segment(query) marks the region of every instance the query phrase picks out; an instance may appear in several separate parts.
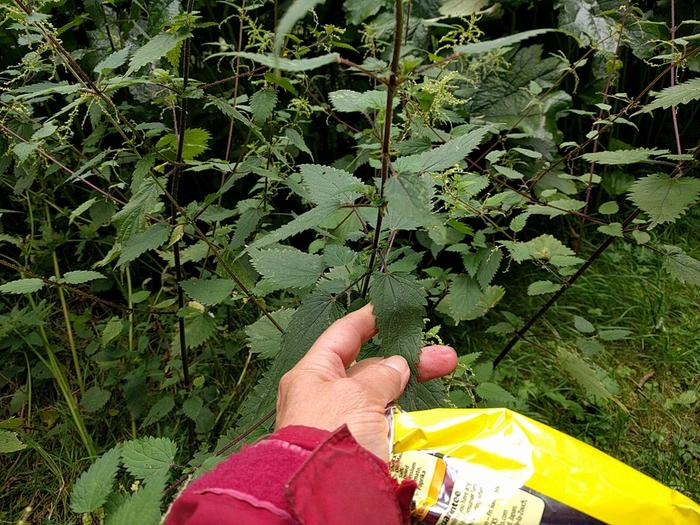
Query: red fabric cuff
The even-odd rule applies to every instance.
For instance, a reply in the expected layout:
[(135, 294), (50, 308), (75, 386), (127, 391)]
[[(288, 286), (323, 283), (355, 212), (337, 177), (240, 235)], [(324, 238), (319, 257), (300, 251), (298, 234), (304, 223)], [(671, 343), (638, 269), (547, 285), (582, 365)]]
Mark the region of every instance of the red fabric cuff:
[(267, 525), (365, 524), (398, 525), (408, 523), (411, 501), (416, 485), (414, 481), (406, 481), (399, 485), (390, 477), (386, 463), (359, 445), (345, 426), (333, 433), (309, 427), (289, 426), (252, 445), (245, 447), (190, 484), (174, 503), (165, 521), (165, 525), (202, 525), (216, 523), (222, 525), (246, 524)]

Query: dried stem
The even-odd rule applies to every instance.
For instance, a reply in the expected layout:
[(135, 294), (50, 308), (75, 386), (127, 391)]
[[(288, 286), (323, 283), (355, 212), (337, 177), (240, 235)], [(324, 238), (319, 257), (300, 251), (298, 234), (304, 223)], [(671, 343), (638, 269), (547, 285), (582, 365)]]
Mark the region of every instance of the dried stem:
[[(671, 55), (672, 59), (670, 71), (670, 85), (673, 87), (676, 81), (676, 66), (673, 60), (676, 51), (675, 40), (676, 31), (675, 8), (675, 0), (671, 0), (671, 45), (672, 51)], [(674, 130), (677, 152), (680, 156), (683, 150), (679, 130), (677, 115), (677, 106), (671, 106), (671, 113)]]

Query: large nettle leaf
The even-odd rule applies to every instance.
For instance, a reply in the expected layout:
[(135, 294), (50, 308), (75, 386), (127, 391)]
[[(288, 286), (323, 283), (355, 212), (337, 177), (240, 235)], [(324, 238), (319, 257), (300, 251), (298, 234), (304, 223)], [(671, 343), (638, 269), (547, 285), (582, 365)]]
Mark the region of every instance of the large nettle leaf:
[(250, 254), (252, 263), (256, 270), (262, 275), (262, 279), (256, 287), (266, 294), (279, 289), (298, 288), (304, 288), (315, 284), (325, 269), (323, 257), (319, 255), (306, 253), (291, 247), (280, 247), (260, 250), (251, 250)]
[(411, 230), (420, 227), (429, 227), (439, 224), (439, 220), (432, 210), (433, 206), (432, 201), (434, 194), (433, 184), (430, 176), (403, 175), (390, 178), (386, 183), (385, 194), (387, 200), (386, 227), (392, 230)]
[(304, 164), (299, 166), (301, 176), (308, 193), (309, 199), (315, 204), (321, 205), (326, 204), (345, 204), (353, 202), (365, 191), (365, 185), (357, 178), (347, 171), (331, 167), (313, 164)]
[[(258, 420), (274, 408), (277, 395), (277, 388), (280, 378), (295, 365), (305, 354), (322, 332), (343, 315), (343, 309), (338, 303), (334, 295), (322, 289), (317, 289), (304, 299), (292, 317), (282, 339), (281, 349), (278, 357), (264, 374), (262, 378), (243, 402), (238, 413), (237, 431), (246, 430)], [(271, 426), (271, 422), (261, 427), (251, 438), (263, 433)], [(217, 445), (217, 449), (226, 444), (231, 434), (222, 437)]]
[(378, 272), (372, 276), (370, 298), (374, 308), (381, 354), (385, 356), (400, 355), (407, 360), (413, 371), (412, 377), (399, 403), (405, 410), (419, 410), (444, 405), (446, 395), (441, 380), (434, 380), (421, 384), (416, 381), (417, 363), (422, 341), (423, 320), (425, 316), (426, 296), (425, 291), (412, 276), (383, 273)]
[(120, 448), (113, 448), (104, 454), (81, 475), (76, 482), (71, 492), (71, 511), (78, 513), (87, 513), (92, 512), (103, 506), (113, 489), (113, 484), (118, 470), (120, 459)]
[(674, 221), (680, 217), (690, 206), (696, 202), (700, 193), (700, 179), (684, 178), (673, 178), (665, 174), (657, 173), (645, 177), (634, 182), (630, 189), (629, 199), (643, 211), (648, 214), (652, 221), (652, 226)]

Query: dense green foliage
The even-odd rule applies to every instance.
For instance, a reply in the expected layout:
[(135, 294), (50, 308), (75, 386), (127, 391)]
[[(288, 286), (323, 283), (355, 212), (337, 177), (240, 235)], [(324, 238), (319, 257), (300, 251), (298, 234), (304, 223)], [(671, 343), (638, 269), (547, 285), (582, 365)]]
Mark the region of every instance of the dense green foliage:
[[(698, 403), (698, 358), (683, 352), (666, 363), (660, 340), (667, 309), (693, 316), (700, 282), (697, 156), (700, 131), (693, 123), (700, 108), (700, 8), (672, 0), (631, 3), (618, 0), (446, 0), (346, 1), (343, 8), (316, 0), (169, 2), (17, 1), (0, 3), (0, 180), (4, 188), (0, 221), (0, 393), (0, 463), (10, 475), (2, 484), (0, 520), (63, 523), (157, 523), (181, 476), (218, 461), (221, 453), (271, 428), (277, 383), (332, 321), (371, 299), (380, 333), (363, 351), (367, 355), (401, 354), (414, 366), (421, 343), (443, 341), (459, 349), (461, 365), (452, 377), (423, 384), (412, 381), (400, 403), (406, 408), (500, 405), (513, 407), (593, 442), (698, 498), (700, 428), (682, 415)], [(658, 468), (636, 455), (650, 444), (620, 449), (610, 437), (621, 420), (635, 424), (658, 448)], [(663, 420), (689, 428), (677, 456), (667, 456), (655, 421), (635, 411), (643, 397)], [(698, 345), (679, 341), (670, 325), (667, 345)], [(690, 340), (700, 327), (696, 320), (684, 334)], [(629, 276), (625, 297), (616, 287)], [(646, 343), (660, 354), (648, 357)]]

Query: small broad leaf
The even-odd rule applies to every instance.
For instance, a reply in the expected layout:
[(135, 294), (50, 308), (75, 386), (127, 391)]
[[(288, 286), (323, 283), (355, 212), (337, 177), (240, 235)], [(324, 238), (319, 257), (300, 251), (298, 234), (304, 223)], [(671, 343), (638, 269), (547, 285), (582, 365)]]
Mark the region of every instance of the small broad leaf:
[(96, 386), (93, 386), (86, 391), (82, 397), (80, 403), (84, 410), (89, 413), (93, 413), (103, 408), (111, 396), (111, 392)]
[(611, 236), (618, 237), (624, 237), (622, 226), (623, 224), (616, 222), (605, 225), (602, 225), (597, 228), (597, 231)]
[(311, 151), (306, 144), (301, 134), (296, 130), (292, 128), (286, 128), (285, 131), (285, 135), (295, 147), (301, 151), (307, 153), (313, 160), (313, 155)]
[(277, 69), (292, 72), (301, 72), (315, 69), (338, 61), (339, 55), (335, 53), (328, 54), (313, 58), (293, 59), (282, 58), (274, 55), (265, 55), (246, 52), (233, 52), (226, 55), (229, 55), (249, 59), (255, 62), (273, 69)]
[(473, 15), (490, 6), (491, 0), (442, 0), (439, 10), (441, 15), (451, 17), (459, 17)]
[(262, 124), (270, 118), (277, 103), (277, 95), (275, 91), (269, 90), (261, 90), (255, 92), (250, 99), (250, 106), (254, 121), (258, 124)]
[(649, 112), (661, 108), (666, 109), (675, 106), (689, 103), (700, 98), (700, 76), (677, 85), (665, 88), (659, 93), (655, 95), (655, 100), (643, 107), (642, 111)]
[(28, 446), (22, 442), (18, 437), (16, 432), (13, 432), (5, 430), (0, 430), (0, 454), (9, 453), (13, 453), (24, 449)]
[(136, 440), (132, 440), (122, 444), (121, 455), (122, 462), (127, 470), (136, 478), (148, 481), (155, 478), (160, 479), (166, 479), (174, 460), (177, 449), (176, 445), (172, 440), (165, 438), (146, 437)]
[(661, 224), (674, 221), (682, 215), (697, 199), (700, 192), (700, 180), (689, 178), (672, 178), (665, 174), (656, 173), (637, 180), (632, 184), (629, 194), (629, 199), (652, 219), (652, 225)]
[(117, 265), (119, 267), (134, 260), (147, 251), (158, 248), (168, 240), (169, 236), (169, 229), (167, 225), (163, 224), (155, 224), (145, 231), (130, 238), (124, 243)]
[(618, 340), (627, 339), (632, 332), (626, 329), (609, 329), (605, 330), (600, 330), (598, 335), (602, 340), (607, 341), (614, 341)]
[(634, 230), (631, 234), (635, 241), (640, 245), (648, 243), (651, 239), (651, 237), (646, 231)]
[(155, 36), (139, 49), (135, 51), (130, 61), (129, 67), (125, 76), (130, 76), (131, 74), (147, 64), (153, 63), (163, 57), (177, 46), (179, 42), (185, 39), (188, 35), (182, 35), (174, 33), (163, 32)]
[(33, 293), (38, 291), (44, 287), (44, 281), (37, 278), (28, 278), (24, 279), (21, 279), (8, 282), (0, 286), (0, 293), (7, 294), (16, 294)]
[[(330, 100), (335, 110), (339, 112), (363, 112), (369, 110), (385, 110), (387, 99), (386, 91), (372, 91), (360, 92), (344, 89), (328, 93)], [(399, 103), (398, 99), (393, 99), (394, 107)]]
[[(276, 357), (280, 350), (282, 339), (282, 333), (278, 329), (266, 316), (261, 316), (256, 322), (246, 327), (245, 332), (247, 336), (251, 352), (258, 354), (262, 358), (267, 359)], [(284, 329), (288, 326), (294, 313), (294, 309), (283, 308), (270, 314), (280, 326)]]
[(144, 428), (153, 424), (160, 420), (173, 410), (175, 404), (173, 395), (167, 394), (158, 399), (158, 400), (150, 409), (143, 421), (140, 427)]
[(397, 158), (393, 163), (394, 169), (400, 173), (421, 173), (440, 172), (455, 166), (480, 145), (487, 135), (494, 131), (490, 126), (483, 126), (451, 140), (442, 145), (428, 151), (419, 154)]
[(686, 284), (700, 286), (700, 261), (688, 255), (681, 249), (677, 247), (664, 244), (663, 248), (666, 253), (666, 257), (664, 261), (664, 269), (673, 277)]
[(314, 254), (308, 254), (294, 248), (273, 248), (262, 250), (250, 250), (251, 261), (256, 270), (264, 277), (257, 286), (268, 292), (279, 289), (294, 288), (303, 288), (314, 284), (319, 278), (325, 267), (322, 256)]
[(503, 257), (501, 250), (497, 248), (493, 248), (488, 250), (481, 260), (476, 275), (476, 279), (482, 288), (485, 289), (492, 281), (498, 271)]
[(609, 215), (617, 213), (619, 210), (619, 206), (616, 201), (609, 201), (604, 203), (599, 206), (598, 211), (600, 214)]
[(540, 295), (556, 292), (560, 289), (562, 285), (546, 280), (541, 281), (537, 281), (532, 283), (528, 286), (527, 294), (531, 296)]
[(639, 148), (637, 149), (606, 151), (585, 154), (580, 157), (592, 163), (607, 165), (624, 165), (647, 161), (653, 156), (657, 156), (669, 153), (667, 149), (659, 149)]
[(66, 272), (62, 277), (62, 281), (68, 284), (80, 284), (88, 282), (99, 279), (105, 279), (106, 277), (99, 272), (95, 271), (77, 270), (79, 271), (74, 271)]
[(587, 320), (581, 316), (575, 315), (574, 318), (574, 323), (575, 327), (579, 332), (587, 334), (596, 332), (595, 326)]
[(98, 200), (94, 197), (89, 199), (81, 204), (74, 210), (70, 213), (69, 220), (69, 224), (72, 224), (75, 220), (75, 219), (81, 215), (86, 211), (91, 208), (93, 204)]
[(115, 447), (105, 453), (91, 465), (87, 471), (83, 472), (76, 482), (71, 492), (71, 510), (76, 513), (90, 513), (102, 507), (106, 501), (108, 496), (113, 490), (113, 485), (119, 465), (120, 457), (120, 449)]
[(204, 279), (192, 278), (181, 283), (182, 288), (190, 297), (199, 302), (206, 305), (215, 305), (221, 303), (230, 296), (236, 284), (234, 280), (217, 278), (209, 279)]

